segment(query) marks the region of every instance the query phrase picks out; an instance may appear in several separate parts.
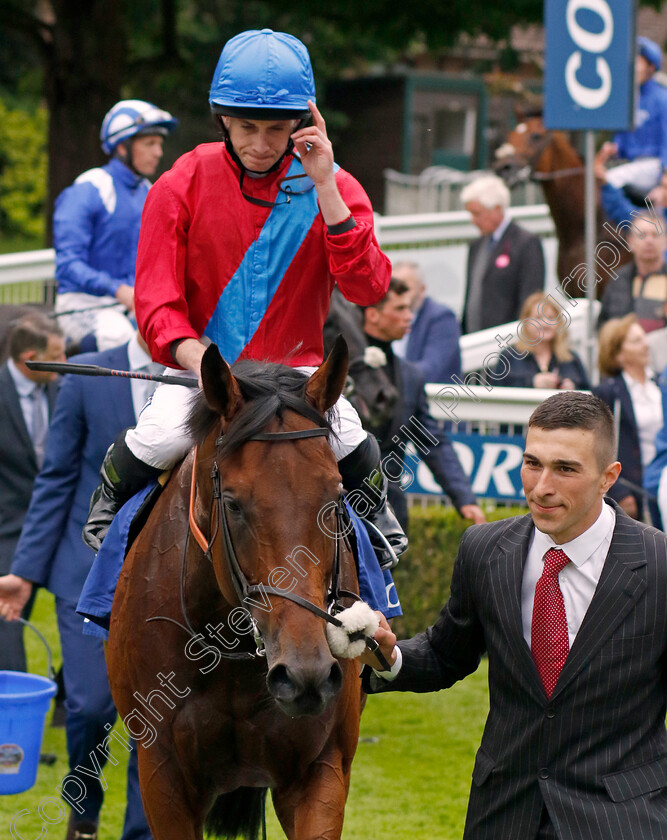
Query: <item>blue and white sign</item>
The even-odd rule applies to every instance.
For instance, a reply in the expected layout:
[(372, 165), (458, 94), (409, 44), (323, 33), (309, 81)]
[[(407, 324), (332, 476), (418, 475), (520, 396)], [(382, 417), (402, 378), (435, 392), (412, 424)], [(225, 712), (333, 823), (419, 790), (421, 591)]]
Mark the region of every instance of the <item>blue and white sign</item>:
[[(520, 476), (524, 447), (524, 437), (520, 435), (512, 436), (506, 435), (448, 434), (450, 439), (463, 468), (470, 480), (473, 493), (480, 498), (525, 502)], [(417, 457), (416, 450), (413, 446), (409, 451), (409, 456), (405, 458), (405, 468), (401, 484), (404, 491), (408, 493), (432, 495), (443, 495), (444, 492), (436, 482), (427, 466)]]
[(617, 131), (632, 129), (634, 104), (635, 12), (635, 0), (545, 0), (545, 23), (546, 43), (544, 123), (548, 129), (610, 130)]

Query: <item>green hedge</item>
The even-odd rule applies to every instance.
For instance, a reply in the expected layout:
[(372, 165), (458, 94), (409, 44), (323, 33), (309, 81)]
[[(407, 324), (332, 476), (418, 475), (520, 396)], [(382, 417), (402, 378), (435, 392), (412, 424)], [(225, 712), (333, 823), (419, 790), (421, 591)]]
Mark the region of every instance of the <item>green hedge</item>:
[[(407, 638), (424, 629), (434, 621), (448, 597), (452, 572), (462, 534), (471, 522), (462, 520), (453, 509), (435, 506), (426, 508), (413, 508), (410, 512), (410, 547), (393, 571), (393, 575), (404, 615), (394, 621), (392, 627), (400, 638)], [(501, 508), (487, 513), (487, 520), (492, 521), (523, 513), (525, 509), (513, 508)]]
[(47, 179), (47, 113), (45, 108), (39, 107), (31, 111), (15, 108), (0, 99), (0, 233), (3, 237), (16, 236), (43, 241), (45, 226), (45, 214)]

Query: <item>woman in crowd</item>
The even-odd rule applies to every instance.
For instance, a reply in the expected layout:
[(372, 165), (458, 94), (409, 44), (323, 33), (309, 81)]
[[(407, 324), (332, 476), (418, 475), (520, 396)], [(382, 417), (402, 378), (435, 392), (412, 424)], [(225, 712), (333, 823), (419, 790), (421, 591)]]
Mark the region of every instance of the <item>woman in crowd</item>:
[[(637, 519), (643, 518), (646, 494), (642, 492), (643, 471), (656, 455), (655, 437), (663, 425), (663, 412), (661, 392), (654, 378), (654, 372), (649, 368), (650, 352), (647, 337), (635, 314), (631, 313), (622, 318), (611, 319), (602, 328), (599, 335), (599, 365), (602, 381), (593, 391), (607, 403), (616, 419), (618, 434), (618, 458), (623, 466), (620, 477), (609, 493), (629, 515)], [(658, 510), (654, 499), (648, 504), (652, 521), (659, 526)]]
[(521, 310), (517, 339), (512, 347), (502, 351), (492, 378), (494, 384), (511, 387), (528, 387), (569, 390), (590, 388), (586, 371), (579, 357), (569, 349), (567, 333), (569, 319), (551, 296), (543, 292), (536, 292), (526, 299)]

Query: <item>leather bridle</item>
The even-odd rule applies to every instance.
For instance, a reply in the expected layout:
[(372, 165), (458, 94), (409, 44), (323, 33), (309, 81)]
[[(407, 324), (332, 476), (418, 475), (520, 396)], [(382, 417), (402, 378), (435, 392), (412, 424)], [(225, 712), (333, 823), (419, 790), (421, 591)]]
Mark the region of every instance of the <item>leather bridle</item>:
[[(344, 540), (350, 551), (351, 549), (347, 536), (351, 529), (347, 519), (344, 500), (342, 495), (336, 503), (336, 529), (334, 537), (334, 560), (330, 587), (328, 593), (328, 612), (293, 592), (262, 584), (251, 585), (241, 567), (234, 546), (228, 522), (227, 509), (221, 489), (220, 473), (217, 461), (213, 463), (210, 475), (212, 484), (211, 521), (216, 526), (208, 540), (195, 520), (196, 478), (199, 451), (194, 447), (189, 510), (189, 529), (207, 559), (212, 561), (212, 549), (218, 535), (222, 535), (223, 546), (229, 574), (237, 597), (241, 606), (257, 595), (264, 600), (266, 595), (272, 595), (289, 600), (336, 627), (345, 626), (335, 615), (346, 608), (340, 603), (343, 598), (361, 600), (357, 594), (341, 588), (341, 544)], [(263, 432), (250, 437), (248, 441), (282, 442), (329, 435), (329, 429), (322, 427), (281, 432)], [(369, 649), (373, 652), (383, 668), (389, 669), (389, 665), (379, 649), (378, 642), (360, 631), (348, 634), (350, 642), (364, 639)], [(256, 620), (251, 616), (257, 653), (247, 653), (245, 657), (265, 656), (265, 647)], [(238, 658), (241, 654), (232, 654), (221, 651), (223, 657)], [(217, 438), (216, 447), (222, 442), (222, 438)]]

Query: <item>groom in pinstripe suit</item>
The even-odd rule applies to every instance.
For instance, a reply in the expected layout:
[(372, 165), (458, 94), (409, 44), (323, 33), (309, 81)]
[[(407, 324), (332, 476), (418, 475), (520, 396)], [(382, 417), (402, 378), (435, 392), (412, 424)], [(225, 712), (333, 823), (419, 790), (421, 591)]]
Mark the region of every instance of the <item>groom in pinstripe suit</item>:
[(371, 693), (394, 690), (423, 692), (444, 689), (476, 669), (483, 653), (489, 654), (490, 710), (474, 767), (464, 838), (468, 840), (667, 840), (667, 540), (664, 533), (634, 521), (604, 497), (621, 470), (615, 458), (613, 419), (605, 404), (590, 394), (563, 392), (541, 403), (530, 418), (521, 477), (531, 514), (469, 528), (463, 537), (453, 574), (450, 598), (432, 628), (400, 644), (384, 621), (376, 635), (392, 671), (364, 670), (364, 688)]

